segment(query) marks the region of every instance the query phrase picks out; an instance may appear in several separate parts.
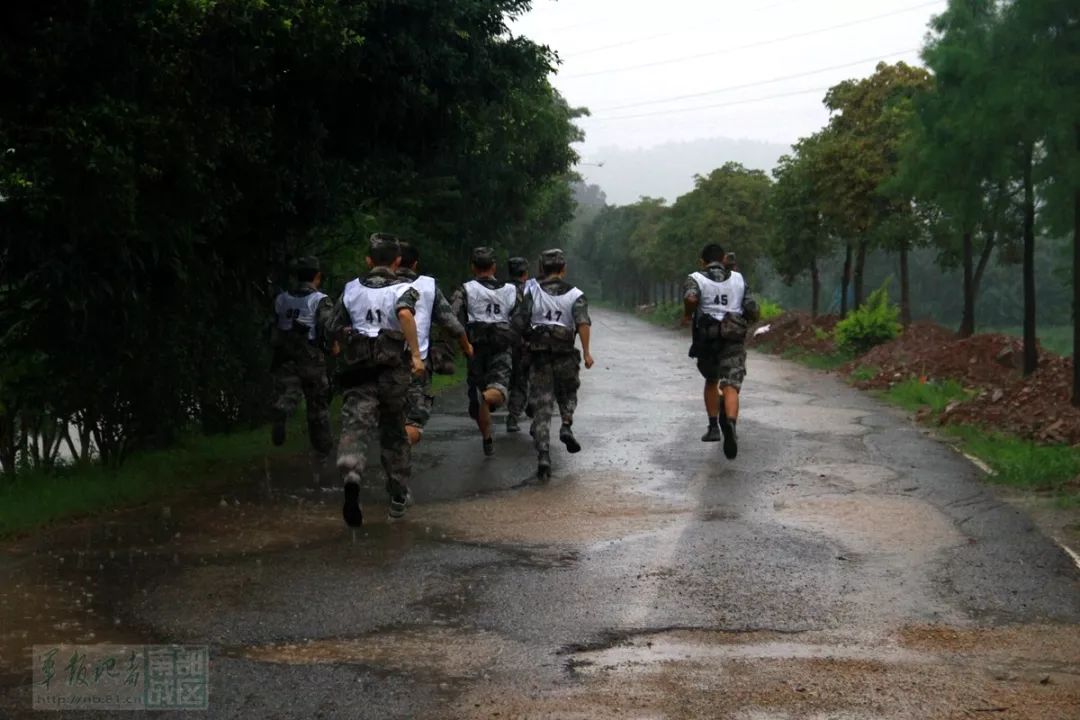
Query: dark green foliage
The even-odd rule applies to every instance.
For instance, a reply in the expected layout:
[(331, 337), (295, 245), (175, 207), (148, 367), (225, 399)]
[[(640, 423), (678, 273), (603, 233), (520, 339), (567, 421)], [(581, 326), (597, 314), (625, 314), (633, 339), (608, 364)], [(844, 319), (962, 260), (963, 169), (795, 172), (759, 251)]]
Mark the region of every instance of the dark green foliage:
[(860, 355), (872, 348), (893, 339), (898, 336), (902, 329), (899, 319), (899, 309), (889, 303), (887, 285), (883, 285), (872, 293), (863, 305), (849, 313), (847, 317), (839, 322), (835, 329), (835, 337), (838, 348), (853, 355)]
[(118, 464), (133, 447), (165, 445), (192, 427), (217, 432), (252, 424), (263, 416), (268, 387), (265, 321), (271, 296), (286, 283), (289, 258), (311, 252), (325, 256), (331, 292), (362, 269), (364, 236), (373, 229), (392, 229), (420, 242), (429, 271), (456, 267), (465, 247), (482, 242), (529, 253), (554, 240), (573, 211), (568, 183), (575, 114), (546, 81), (554, 59), (548, 50), (507, 32), (506, 19), (529, 8), (526, 0), (444, 0), (272, 3), (250, 0), (70, 3), (45, 1), (3, 4), (0, 14), (0, 262), (0, 465), (10, 471), (43, 425), (58, 419), (89, 431), (104, 462)]

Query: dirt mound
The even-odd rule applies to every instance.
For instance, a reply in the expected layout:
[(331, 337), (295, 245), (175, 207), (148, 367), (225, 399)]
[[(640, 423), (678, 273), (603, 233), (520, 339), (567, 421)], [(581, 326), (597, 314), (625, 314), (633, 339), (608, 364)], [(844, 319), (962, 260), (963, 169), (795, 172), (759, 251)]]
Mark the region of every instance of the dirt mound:
[[(1018, 338), (997, 334), (983, 334), (961, 339), (950, 330), (939, 325), (924, 322), (912, 324), (899, 338), (874, 348), (839, 369), (859, 388), (882, 390), (910, 379), (958, 381), (973, 394), (970, 400), (951, 404), (938, 418), (939, 422), (972, 424), (1017, 435), (1043, 443), (1080, 444), (1080, 409), (1071, 406), (1073, 360), (1039, 349), (1039, 369), (1027, 379), (1022, 376), (1023, 342)], [(790, 312), (773, 321), (768, 332), (754, 339), (752, 344), (768, 352), (783, 353), (791, 349), (820, 354), (836, 353), (833, 333), (838, 317), (826, 316), (813, 319), (806, 313)]]
[(833, 332), (840, 317), (831, 315), (813, 318), (806, 312), (790, 311), (767, 323), (760, 323), (758, 331), (767, 328), (767, 332), (752, 337), (748, 344), (752, 347), (756, 346), (766, 351), (781, 352), (793, 348), (811, 352), (831, 353), (835, 351)]

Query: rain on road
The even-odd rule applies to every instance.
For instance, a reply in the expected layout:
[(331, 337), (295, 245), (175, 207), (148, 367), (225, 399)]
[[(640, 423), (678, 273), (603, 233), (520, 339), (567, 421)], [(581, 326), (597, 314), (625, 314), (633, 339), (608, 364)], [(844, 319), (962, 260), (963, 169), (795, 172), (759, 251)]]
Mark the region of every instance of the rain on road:
[[(1080, 575), (1068, 556), (1018, 511), (997, 499), (966, 461), (891, 409), (829, 377), (757, 353), (750, 356), (737, 462), (726, 462), (718, 444), (703, 444), (700, 382), (681, 336), (621, 314), (595, 311), (595, 367), (584, 375), (576, 429), (585, 449), (573, 457), (556, 448), (553, 481), (544, 487), (530, 482), (535, 460), (527, 434), (497, 436), (497, 457), (485, 460), (459, 390), (439, 399), (428, 435), (416, 456), (415, 505), (405, 523), (385, 524), (378, 479), (372, 476), (367, 526), (354, 534), (343, 526), (331, 470), (317, 492), (300, 462), (239, 482), (233, 493), (108, 515), (0, 545), (0, 718), (29, 716), (29, 644), (52, 642), (198, 643), (210, 645), (212, 718), (846, 718), (1080, 718)], [(77, 717), (128, 717), (118, 711)]]

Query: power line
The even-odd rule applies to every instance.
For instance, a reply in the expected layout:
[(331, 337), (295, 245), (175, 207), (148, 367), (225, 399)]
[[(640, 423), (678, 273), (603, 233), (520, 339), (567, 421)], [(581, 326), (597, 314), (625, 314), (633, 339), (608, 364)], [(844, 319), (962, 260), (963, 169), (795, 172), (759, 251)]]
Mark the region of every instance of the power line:
[(828, 91), (829, 87), (821, 87), (749, 99), (709, 105), (674, 109), (638, 114), (603, 117), (583, 117), (579, 121), (589, 120), (596, 121), (611, 121), (632, 119), (675, 114), (735, 106), (809, 94)]
[(936, 5), (940, 5), (944, 0), (935, 0), (925, 3), (874, 16), (827, 27), (733, 47), (671, 59), (597, 71), (561, 76), (564, 79), (575, 79), (668, 65), (731, 53), (737, 51), (770, 45), (794, 39), (802, 38), (868, 23), (892, 17)]
[[(677, 35), (684, 31), (678, 30), (634, 38), (607, 45), (566, 54), (567, 59), (583, 56), (661, 38)], [(751, 13), (763, 12), (799, 2), (801, 0), (786, 0), (763, 7), (751, 9)], [(708, 20), (695, 24), (695, 28), (717, 24), (730, 21), (730, 18)]]
[(825, 72), (856, 66), (869, 62), (874, 62), (911, 53), (918, 52), (919, 48), (912, 48), (879, 56), (867, 58), (851, 62), (775, 78), (702, 92), (620, 105), (600, 108), (599, 112), (614, 111), (701, 97), (760, 86), (789, 80), (802, 78)]

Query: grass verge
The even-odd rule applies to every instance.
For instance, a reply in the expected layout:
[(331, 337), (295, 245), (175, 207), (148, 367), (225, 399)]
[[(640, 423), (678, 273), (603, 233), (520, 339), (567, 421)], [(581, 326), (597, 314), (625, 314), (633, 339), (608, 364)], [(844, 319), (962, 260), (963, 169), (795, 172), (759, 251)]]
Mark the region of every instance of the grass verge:
[(839, 350), (829, 353), (816, 353), (797, 348), (789, 348), (782, 353), (780, 357), (797, 362), (813, 369), (830, 371), (838, 369), (852, 360), (853, 356), (848, 353)]
[[(0, 477), (0, 539), (61, 520), (183, 495), (196, 490), (232, 485), (259, 466), (264, 458), (285, 458), (306, 452), (308, 445), (304, 408), (300, 409), (289, 422), (286, 445), (276, 448), (270, 443), (269, 426), (223, 435), (195, 435), (184, 438), (173, 448), (136, 453), (119, 469), (110, 469), (95, 465), (80, 465), (61, 468), (54, 473), (25, 472), (9, 483)], [(459, 358), (454, 375), (432, 377), (433, 393), (438, 394), (464, 383), (466, 371), (465, 359)], [(336, 426), (340, 416), (340, 396), (331, 406), (331, 417)]]
[[(1080, 474), (1080, 449), (1064, 445), (1040, 445), (1012, 435), (994, 432), (971, 425), (945, 425), (943, 433), (954, 440), (962, 450), (983, 461), (994, 472), (990, 478), (993, 482), (1027, 490), (1052, 493), (1060, 505), (1066, 507), (1080, 507), (1080, 485), (1076, 482)], [(967, 399), (971, 394), (960, 383), (951, 380), (923, 383), (915, 378), (894, 386), (881, 395), (887, 401), (914, 413), (928, 407), (934, 417), (941, 413), (952, 402)]]

